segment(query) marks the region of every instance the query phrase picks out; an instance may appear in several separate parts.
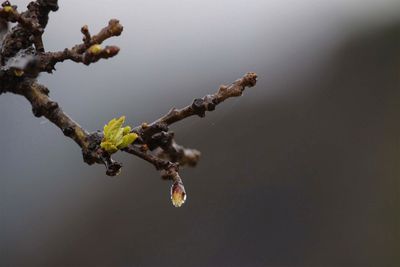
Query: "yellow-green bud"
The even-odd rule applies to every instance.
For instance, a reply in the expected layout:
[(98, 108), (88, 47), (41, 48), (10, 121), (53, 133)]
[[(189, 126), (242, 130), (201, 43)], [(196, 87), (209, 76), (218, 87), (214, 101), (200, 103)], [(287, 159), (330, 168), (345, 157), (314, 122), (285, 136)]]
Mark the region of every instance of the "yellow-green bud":
[(98, 55), (102, 50), (102, 49), (101, 45), (97, 44), (95, 44), (91, 46), (88, 50), (89, 53), (93, 55)]
[(139, 136), (135, 133), (131, 133), (131, 126), (121, 127), (125, 121), (125, 116), (121, 116), (120, 118), (116, 119), (112, 119), (109, 123), (104, 126), (103, 133), (103, 139), (100, 145), (102, 149), (106, 151), (110, 154), (114, 153), (127, 147), (135, 141)]
[(12, 12), (14, 10), (12, 6), (4, 6), (3, 9), (5, 12)]

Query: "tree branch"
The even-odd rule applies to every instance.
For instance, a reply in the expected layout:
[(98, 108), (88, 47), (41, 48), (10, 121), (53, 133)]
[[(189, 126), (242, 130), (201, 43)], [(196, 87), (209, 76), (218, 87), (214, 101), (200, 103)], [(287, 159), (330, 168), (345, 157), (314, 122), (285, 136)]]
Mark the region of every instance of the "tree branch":
[(193, 103), (181, 109), (177, 109), (173, 108), (165, 115), (152, 124), (160, 123), (164, 123), (170, 125), (191, 116), (196, 115), (200, 117), (204, 117), (206, 111), (211, 111), (215, 110), (216, 106), (231, 97), (237, 97), (242, 95), (246, 87), (251, 87), (255, 86), (257, 79), (257, 75), (254, 73), (247, 73), (246, 75), (232, 83), (232, 84), (228, 86), (222, 85), (217, 92), (211, 95), (206, 95), (205, 97), (201, 98), (194, 99)]
[(64, 135), (72, 139), (81, 147), (84, 160), (87, 164), (101, 163), (105, 165), (107, 175), (114, 176), (118, 174), (122, 166), (120, 163), (118, 163), (111, 159), (110, 155), (109, 155), (97, 147), (101, 140), (101, 136), (96, 133), (90, 134), (76, 122), (72, 119), (59, 107), (58, 103), (54, 101), (48, 96), (49, 90), (44, 86), (30, 80), (26, 81), (26, 82), (19, 84), (19, 86), (12, 92), (23, 96), (32, 104), (32, 111), (35, 116), (38, 117), (44, 116), (45, 117), (59, 128), (60, 128)]
[[(179, 172), (179, 168), (186, 165), (192, 167), (196, 165), (200, 157), (200, 151), (193, 149), (185, 148), (175, 142), (175, 134), (169, 130), (169, 125), (195, 115), (204, 118), (206, 111), (214, 111), (216, 106), (231, 97), (240, 97), (246, 88), (255, 86), (258, 76), (254, 73), (248, 73), (228, 86), (220, 86), (216, 93), (192, 100), (192, 104), (180, 109), (173, 108), (166, 114), (150, 124), (144, 123), (132, 129), (130, 127), (120, 128), (124, 118), (108, 124), (103, 131), (90, 133), (66, 114), (57, 103), (49, 97), (49, 88), (36, 82), (40, 72), (53, 72), (56, 64), (68, 60), (88, 65), (102, 59), (110, 58), (118, 54), (119, 48), (115, 46), (100, 47), (106, 39), (122, 34), (123, 26), (114, 18), (97, 34), (92, 36), (87, 25), (80, 28), (83, 35), (82, 42), (69, 49), (58, 52), (45, 52), (41, 37), (47, 24), (49, 12), (58, 10), (57, 0), (37, 0), (29, 3), (27, 11), (19, 13), (16, 6), (12, 6), (8, 1), (4, 2), (0, 11), (0, 30), (7, 31), (7, 22), (18, 23), (5, 36), (1, 44), (0, 59), (0, 94), (8, 92), (24, 96), (31, 103), (33, 114), (37, 117), (43, 116), (60, 128), (64, 135), (70, 138), (78, 144), (82, 151), (84, 161), (90, 165), (96, 163), (105, 165), (107, 175), (114, 176), (120, 172), (122, 165), (112, 159), (111, 155), (116, 150), (120, 150), (147, 161), (160, 171), (162, 178), (172, 180), (171, 193), (171, 198), (173, 205), (178, 207), (182, 205), (187, 197)], [(121, 146), (123, 131), (130, 138), (125, 147)], [(116, 149), (112, 151), (102, 145), (107, 140), (108, 145)]]
[(58, 63), (67, 60), (71, 60), (78, 63), (83, 63), (86, 65), (96, 62), (100, 59), (106, 59), (114, 56), (118, 54), (119, 48), (115, 46), (107, 46), (102, 49), (100, 45), (106, 40), (112, 37), (121, 35), (123, 28), (117, 19), (112, 19), (105, 28), (102, 29), (97, 35), (91, 36), (87, 25), (83, 26), (81, 29), (82, 34), (84, 35), (82, 44), (76, 45), (70, 49), (65, 49), (59, 52), (50, 52), (40, 55), (37, 69), (41, 72), (45, 71), (47, 72), (51, 72), (55, 69), (54, 66)]

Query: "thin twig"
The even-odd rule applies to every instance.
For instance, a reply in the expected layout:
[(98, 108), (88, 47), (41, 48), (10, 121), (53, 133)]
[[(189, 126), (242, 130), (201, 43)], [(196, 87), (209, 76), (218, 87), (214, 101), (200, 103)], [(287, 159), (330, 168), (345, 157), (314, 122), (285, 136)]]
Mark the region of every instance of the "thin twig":
[[(37, 0), (29, 3), (27, 10), (21, 13), (6, 0), (0, 9), (0, 25), (3, 30), (8, 31), (7, 22), (18, 23), (11, 30), (7, 32), (1, 44), (0, 57), (0, 94), (8, 92), (24, 96), (31, 103), (33, 114), (37, 117), (43, 116), (60, 128), (64, 135), (70, 138), (78, 144), (82, 151), (84, 161), (89, 164), (99, 163), (105, 165), (107, 175), (114, 176), (120, 172), (122, 164), (113, 160), (110, 153), (102, 148), (101, 143), (107, 137), (100, 131), (90, 133), (66, 114), (57, 103), (49, 97), (49, 89), (43, 85), (37, 83), (37, 77), (42, 72), (53, 72), (56, 64), (68, 60), (88, 65), (102, 59), (110, 58), (118, 54), (119, 50), (117, 46), (100, 47), (106, 39), (122, 34), (123, 26), (115, 19), (110, 20), (107, 26), (100, 30), (98, 34), (91, 35), (86, 25), (81, 28), (83, 36), (82, 43), (78, 44), (71, 48), (58, 52), (45, 52), (42, 40), (42, 35), (47, 25), (49, 12), (58, 10), (57, 0)], [(166, 114), (150, 124), (144, 123), (131, 130), (138, 135), (134, 142), (121, 150), (149, 162), (159, 171), (164, 179), (172, 180), (171, 195), (172, 202), (176, 206), (181, 206), (186, 198), (186, 193), (179, 172), (179, 168), (186, 165), (194, 167), (200, 158), (200, 152), (194, 149), (186, 148), (176, 143), (174, 133), (168, 129), (170, 125), (194, 115), (204, 117), (207, 111), (213, 111), (217, 105), (229, 98), (241, 96), (245, 88), (255, 86), (258, 76), (254, 73), (248, 73), (228, 86), (221, 86), (215, 93), (193, 100), (192, 104), (180, 109), (173, 108)]]

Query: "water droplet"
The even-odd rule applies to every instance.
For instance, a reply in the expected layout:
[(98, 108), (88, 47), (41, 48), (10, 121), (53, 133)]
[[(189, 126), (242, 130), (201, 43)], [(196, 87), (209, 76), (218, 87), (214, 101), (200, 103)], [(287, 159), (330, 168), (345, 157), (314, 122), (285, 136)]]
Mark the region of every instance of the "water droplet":
[(186, 193), (182, 182), (175, 182), (171, 187), (171, 196), (172, 204), (176, 207), (180, 207), (185, 203), (186, 199)]

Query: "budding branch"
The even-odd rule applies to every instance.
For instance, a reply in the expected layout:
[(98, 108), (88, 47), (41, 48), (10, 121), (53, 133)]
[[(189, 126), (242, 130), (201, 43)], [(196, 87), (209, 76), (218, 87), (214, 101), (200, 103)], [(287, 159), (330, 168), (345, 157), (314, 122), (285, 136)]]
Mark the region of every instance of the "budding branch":
[[(103, 164), (106, 168), (106, 175), (115, 176), (120, 172), (122, 165), (111, 158), (111, 154), (99, 145), (105, 137), (103, 131), (89, 132), (67, 115), (56, 102), (49, 97), (49, 89), (36, 81), (41, 72), (53, 73), (56, 64), (68, 60), (89, 65), (98, 61), (116, 56), (120, 49), (116, 46), (107, 46), (103, 48), (101, 44), (109, 38), (121, 35), (124, 27), (115, 19), (110, 20), (107, 26), (92, 36), (87, 25), (80, 28), (83, 35), (82, 43), (58, 52), (46, 52), (42, 40), (42, 36), (47, 25), (50, 11), (58, 11), (58, 0), (37, 0), (29, 3), (26, 11), (19, 13), (16, 6), (11, 5), (10, 1), (5, 1), (0, 9), (0, 38), (2, 38), (0, 50), (0, 93), (12, 93), (24, 96), (31, 104), (33, 114), (37, 117), (43, 116), (60, 128), (64, 135), (72, 139), (81, 147), (84, 161), (90, 165), (95, 164)], [(176, 143), (173, 132), (168, 129), (170, 125), (191, 116), (204, 117), (207, 111), (214, 111), (216, 106), (229, 98), (241, 96), (245, 89), (256, 85), (257, 77), (256, 73), (248, 73), (228, 86), (223, 85), (214, 93), (193, 100), (192, 104), (180, 109), (172, 108), (168, 113), (151, 123), (144, 123), (131, 129), (131, 133), (135, 133), (137, 137), (133, 142), (120, 150), (138, 157), (150, 163), (159, 171), (164, 179), (174, 181), (171, 190), (171, 198), (175, 206), (182, 205), (186, 197), (185, 191), (182, 180), (179, 174), (179, 168), (183, 166), (196, 166), (201, 154), (198, 150), (186, 148)], [(9, 23), (16, 23), (13, 27), (9, 29)]]

